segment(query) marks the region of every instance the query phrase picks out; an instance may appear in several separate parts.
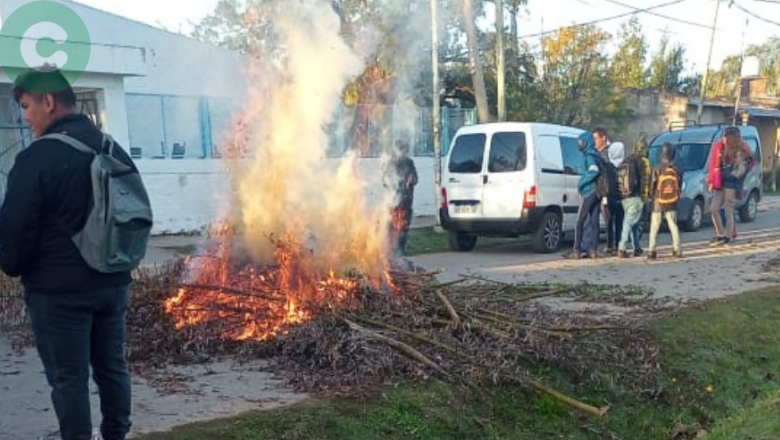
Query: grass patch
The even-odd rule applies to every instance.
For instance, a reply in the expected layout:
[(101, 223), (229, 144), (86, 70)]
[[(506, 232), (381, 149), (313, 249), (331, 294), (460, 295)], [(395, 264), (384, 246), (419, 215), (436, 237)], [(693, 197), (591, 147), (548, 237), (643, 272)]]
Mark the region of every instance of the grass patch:
[(660, 342), (662, 373), (639, 383), (627, 381), (625, 371), (589, 371), (574, 375), (562, 365), (529, 365), (531, 371), (563, 392), (596, 406), (611, 405), (607, 420), (595, 420), (572, 410), (552, 398), (517, 388), (485, 386), (481, 395), (435, 381), (422, 385), (412, 384), (386, 390), (371, 401), (320, 401), (278, 411), (250, 414), (229, 420), (180, 428), (170, 433), (142, 436), (141, 440), (238, 440), (267, 438), (296, 440), (305, 439), (371, 440), (378, 439), (488, 439), (493, 440), (556, 439), (589, 440), (617, 438), (628, 439), (693, 439), (699, 432), (710, 431), (710, 440), (776, 439), (780, 438), (780, 333), (780, 287), (745, 294), (695, 307), (654, 321), (650, 324), (653, 337)]
[[(407, 254), (412, 255), (446, 252), (450, 251), (448, 244), (448, 234), (446, 232), (436, 232), (433, 227), (423, 227), (410, 229), (407, 245)], [(522, 236), (518, 238), (505, 238), (479, 237), (477, 241), (476, 250), (483, 249), (509, 244), (530, 244), (530, 240), (529, 236)]]
[(780, 440), (780, 396), (780, 392), (776, 391), (762, 399), (757, 400), (756, 404), (734, 416), (718, 423), (706, 439), (711, 440), (743, 440), (747, 439), (758, 440)]

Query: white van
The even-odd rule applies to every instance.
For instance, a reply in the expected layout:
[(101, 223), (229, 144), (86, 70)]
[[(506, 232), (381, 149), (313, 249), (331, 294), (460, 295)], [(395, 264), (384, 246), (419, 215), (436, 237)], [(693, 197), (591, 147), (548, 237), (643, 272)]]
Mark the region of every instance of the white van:
[(448, 231), (451, 250), (470, 251), (475, 247), (478, 236), (515, 237), (525, 234), (533, 234), (533, 248), (539, 252), (554, 252), (560, 247), (564, 231), (574, 231), (579, 202), (578, 183), (583, 165), (583, 156), (578, 147), (578, 136), (585, 131), (577, 128), (543, 123), (501, 122), (460, 127), (455, 135), (442, 168), (442, 205), (440, 209), (441, 225)]

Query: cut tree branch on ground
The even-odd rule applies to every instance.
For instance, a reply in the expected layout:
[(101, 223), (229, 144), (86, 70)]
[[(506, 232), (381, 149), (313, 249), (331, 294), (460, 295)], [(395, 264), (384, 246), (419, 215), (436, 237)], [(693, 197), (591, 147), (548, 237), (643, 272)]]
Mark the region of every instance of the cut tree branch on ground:
[(436, 290), (435, 293), (436, 295), (442, 303), (449, 314), (452, 320), (453, 325), (457, 328), (461, 326), (461, 320), (457, 312), (450, 302), (441, 290)]
[[(419, 341), (442, 349), (454, 354), (460, 354), (458, 350), (448, 345), (411, 331), (407, 330), (382, 322), (359, 316), (353, 318), (363, 324), (386, 329), (401, 334)], [(448, 320), (446, 324), (450, 324)]]
[(559, 296), (568, 293), (576, 292), (586, 284), (581, 284), (573, 286), (567, 286), (565, 287), (547, 291), (520, 296), (515, 301), (530, 301), (542, 298), (548, 297)]
[(453, 375), (445, 370), (438, 364), (413, 347), (397, 340), (370, 330), (355, 323), (345, 318), (343, 318), (348, 325), (355, 330), (369, 337), (385, 343), (389, 345), (403, 354), (433, 369), (443, 376), (448, 379), (452, 379)]
[(250, 291), (227, 287), (223, 286), (190, 284), (180, 284), (179, 287), (185, 289), (200, 290), (215, 291), (219, 291), (239, 296), (254, 297), (271, 301), (280, 302), (288, 301), (286, 296), (272, 296), (255, 288)]
[(608, 413), (609, 407), (597, 408), (565, 395), (558, 391), (550, 387), (545, 385), (539, 381), (532, 378), (526, 378), (526, 381), (532, 386), (538, 390), (543, 392), (574, 408), (592, 415), (599, 418), (605, 417)]

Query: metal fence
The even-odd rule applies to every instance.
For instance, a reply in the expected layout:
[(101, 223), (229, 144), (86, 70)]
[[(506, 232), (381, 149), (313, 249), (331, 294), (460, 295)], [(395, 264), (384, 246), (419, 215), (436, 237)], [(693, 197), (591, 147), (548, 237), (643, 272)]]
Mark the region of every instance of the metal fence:
[[(359, 157), (376, 157), (388, 150), (394, 140), (403, 139), (409, 142), (411, 156), (434, 156), (432, 109), (424, 107), (394, 106), (364, 106), (340, 107), (329, 129), (331, 134), (328, 152), (328, 157), (339, 157), (351, 150), (356, 151)], [(444, 107), (441, 114), (441, 141), (442, 155), (446, 154), (452, 137), (460, 126), (476, 124), (476, 111), (472, 109), (448, 108)]]
[(14, 163), (17, 153), (30, 143), (32, 139), (29, 129), (23, 122), (21, 112), (19, 107), (12, 98), (10, 93), (0, 94), (0, 199), (4, 198), (8, 175)]
[[(168, 159), (219, 157), (224, 151), (223, 144), (229, 141), (240, 109), (228, 100), (211, 98), (140, 94), (131, 93), (126, 95), (131, 154), (135, 157)], [(432, 109), (413, 106), (399, 106), (364, 105), (339, 107), (331, 124), (326, 128), (329, 134), (328, 157), (340, 157), (353, 149), (361, 157), (378, 157), (392, 145), (393, 140), (401, 138), (408, 140), (411, 154), (417, 156), (433, 156)], [(455, 131), (462, 125), (473, 124), (476, 120), (476, 112), (472, 109), (442, 108), (442, 149), (444, 154)]]
[[(230, 139), (239, 109), (230, 100), (198, 97), (127, 93), (126, 104), (131, 155), (136, 158), (178, 159), (220, 157)], [(356, 151), (360, 157), (377, 157), (389, 149), (395, 139), (405, 138), (410, 144), (410, 154), (417, 156), (433, 156), (432, 112), (430, 108), (411, 106), (343, 106), (338, 109), (333, 121), (327, 129), (330, 135), (327, 153), (329, 157), (340, 157), (350, 151)], [(0, 95), (0, 189), (4, 195), (4, 186), (16, 154), (31, 141), (29, 129), (23, 121), (20, 109), (9, 94)], [(442, 108), (442, 154), (446, 154), (452, 136), (460, 126), (476, 123), (476, 112), (472, 109)], [(78, 93), (79, 109), (99, 124), (99, 112), (96, 92), (87, 90)]]

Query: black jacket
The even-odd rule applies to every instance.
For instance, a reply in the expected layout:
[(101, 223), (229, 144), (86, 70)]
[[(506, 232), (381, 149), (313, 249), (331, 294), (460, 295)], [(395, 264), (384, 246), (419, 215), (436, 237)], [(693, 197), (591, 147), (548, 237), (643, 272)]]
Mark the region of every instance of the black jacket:
[[(92, 189), (90, 167), (92, 156), (78, 151), (58, 140), (37, 140), (18, 154), (9, 175), (6, 194), (0, 213), (0, 266), (5, 273), (13, 277), (20, 276), (26, 289), (44, 293), (75, 293), (86, 289), (124, 285), (131, 282), (131, 272), (105, 274), (92, 270), (83, 259), (70, 237), (84, 227), (92, 202)], [(65, 133), (94, 148), (100, 148), (103, 135), (85, 115), (69, 115), (52, 124), (47, 133)], [(132, 165), (132, 161), (122, 148), (116, 147), (113, 155), (123, 162)]]
[(414, 189), (418, 182), (418, 176), (415, 165), (412, 159), (407, 156), (403, 156), (392, 160), (388, 170), (389, 176), (386, 177), (390, 182), (396, 194), (396, 207), (408, 210), (413, 209)]

